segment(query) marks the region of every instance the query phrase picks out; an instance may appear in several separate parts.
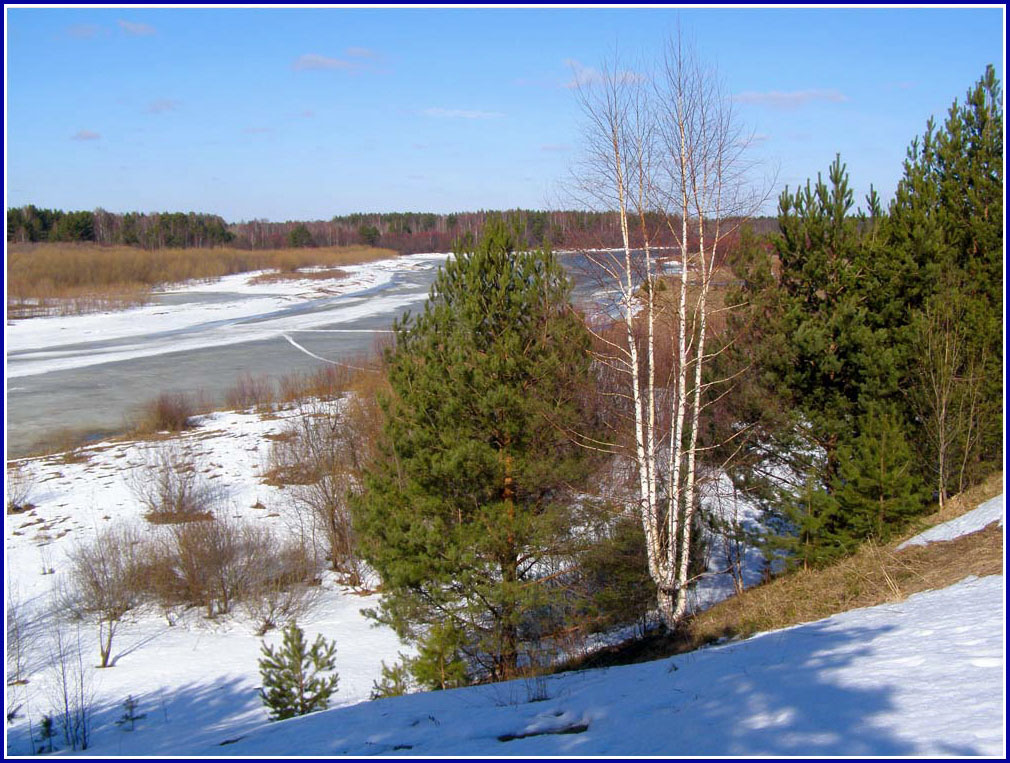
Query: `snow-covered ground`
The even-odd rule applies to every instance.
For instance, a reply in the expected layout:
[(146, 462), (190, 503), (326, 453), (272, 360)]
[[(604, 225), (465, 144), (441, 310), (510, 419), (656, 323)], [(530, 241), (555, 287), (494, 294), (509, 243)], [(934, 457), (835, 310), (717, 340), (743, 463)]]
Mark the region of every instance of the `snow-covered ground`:
[[(99, 660), (96, 626), (81, 624), (80, 635), (95, 696), (94, 750), (106, 754), (170, 754), (181, 744), (216, 743), (223, 734), (256, 727), (268, 717), (258, 697), (260, 644), (255, 623), (239, 609), (225, 617), (208, 621), (202, 611), (175, 612), (173, 625), (153, 607), (129, 616), (115, 636), (112, 651), (115, 667), (99, 670), (90, 669)], [(28, 722), (37, 730), (42, 715), (52, 710), (53, 670), (48, 666), (56, 624), (68, 640), (77, 640), (77, 625), (59, 622), (49, 614), (54, 596), (67, 569), (67, 551), (116, 523), (131, 522), (142, 528), (151, 528), (140, 517), (142, 509), (130, 485), (131, 470), (144, 467), (163, 442), (144, 443), (103, 443), (78, 451), (83, 461), (67, 463), (59, 456), (20, 462), (34, 484), (29, 498), (34, 510), (5, 517), (5, 573), (9, 599), (20, 601), (25, 620), (31, 622), (27, 652), (28, 684), (7, 688), (23, 706), (16, 722), (7, 726), (7, 751), (13, 755), (29, 752)], [(295, 519), (283, 489), (264, 484), (261, 475), (267, 463), (271, 442), (265, 436), (281, 432), (295, 411), (282, 411), (275, 417), (244, 413), (217, 413), (204, 418), (199, 428), (180, 437), (212, 484), (219, 485), (224, 496), (218, 511), (266, 525), (279, 535), (294, 531)], [(390, 664), (404, 648), (390, 629), (374, 627), (359, 610), (377, 605), (378, 597), (346, 588), (327, 575), (314, 610), (299, 620), (310, 640), (318, 633), (337, 641), (340, 682), (333, 704), (339, 706), (367, 699), (384, 660)], [(122, 702), (130, 695), (141, 699), (148, 733), (124, 734), (114, 723), (123, 713)], [(280, 641), (276, 630), (266, 636), (268, 644)]]
[[(998, 756), (1004, 753), (1003, 576), (968, 579), (950, 588), (918, 594), (903, 602), (847, 612), (831, 618), (676, 657), (643, 664), (551, 676), (541, 684), (521, 681), (370, 702), (250, 729), (251, 723), (198, 736), (178, 735), (165, 746), (166, 729), (183, 726), (183, 719), (141, 721), (135, 732), (116, 731), (107, 736), (132, 749), (163, 750), (192, 755), (627, 755), (853, 755)], [(181, 689), (196, 706), (217, 694), (230, 699), (235, 687), (227, 681)], [(157, 716), (156, 697), (144, 697), (145, 705)], [(113, 745), (94, 751), (113, 753)]]
[[(378, 604), (375, 595), (362, 595), (326, 577), (317, 607), (300, 621), (310, 639), (318, 632), (337, 642), (340, 683), (331, 712), (270, 724), (258, 696), (260, 643), (253, 621), (240, 612), (209, 621), (201, 611), (175, 612), (173, 624), (153, 608), (131, 615), (115, 638), (113, 669), (96, 670), (98, 640), (94, 626), (83, 625), (80, 632), (94, 693), (94, 733), (88, 753), (103, 755), (411, 754), (415, 755), (762, 754), (998, 754), (1002, 748), (1003, 577), (964, 582), (947, 590), (920, 594), (902, 603), (858, 611), (659, 662), (365, 703), (383, 660), (390, 664), (404, 648), (389, 629), (375, 628), (359, 611)], [(8, 595), (37, 616), (28, 651), (27, 684), (8, 688), (23, 709), (7, 729), (8, 754), (29, 753), (28, 733), (52, 707), (53, 670), (47, 665), (57, 620), (46, 615), (67, 566), (66, 552), (112, 524), (131, 521), (145, 527), (129, 475), (147, 464), (160, 442), (99, 443), (80, 452), (81, 460), (52, 457), (22, 462), (33, 481), (32, 511), (5, 517), (5, 560)], [(195, 457), (208, 481), (221, 485), (223, 512), (272, 527), (279, 534), (294, 531), (295, 521), (283, 489), (262, 482), (273, 436), (285, 429), (295, 410), (266, 416), (237, 412), (212, 414), (179, 440)], [(722, 554), (716, 553), (692, 603), (703, 608), (733, 592)], [(979, 528), (1003, 515), (1002, 496), (949, 525), (945, 537)], [(755, 521), (754, 510), (733, 500), (719, 508), (718, 496), (731, 496), (729, 484), (713, 483), (705, 505), (745, 524)], [(116, 725), (131, 694), (145, 716), (132, 732)], [(756, 558), (745, 550), (744, 581), (756, 582)], [(65, 637), (76, 638), (76, 625), (61, 623)], [(276, 644), (280, 634), (272, 630), (265, 641)]]
[(1004, 526), (1005, 510), (1005, 494), (1001, 494), (961, 516), (933, 527), (907, 540), (898, 546), (898, 550), (917, 545), (926, 545), (933, 542), (946, 541), (981, 530), (994, 522), (998, 522), (1000, 526)]

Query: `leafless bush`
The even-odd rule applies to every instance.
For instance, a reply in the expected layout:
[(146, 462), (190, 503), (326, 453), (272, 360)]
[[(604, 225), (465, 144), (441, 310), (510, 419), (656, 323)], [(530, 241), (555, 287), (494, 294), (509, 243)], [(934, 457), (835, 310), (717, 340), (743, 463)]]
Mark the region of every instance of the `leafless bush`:
[(91, 543), (76, 545), (69, 555), (69, 579), (63, 593), (63, 604), (66, 610), (77, 618), (94, 621), (98, 624), (101, 668), (109, 667), (114, 634), (124, 615), (143, 602), (143, 588), (138, 579), (140, 567), (138, 562), (142, 541), (138, 532), (133, 526), (114, 526), (99, 533)]
[(375, 419), (364, 415), (356, 395), (340, 403), (317, 401), (305, 405), (301, 414), (293, 422), (283, 437), (275, 440), (271, 454), (272, 472), (291, 485), (290, 496), (295, 509), (309, 518), (314, 535), (323, 537), (332, 569), (342, 574), (346, 584), (359, 585), (363, 576), (349, 509), (349, 497), (361, 484), (360, 479), (371, 444), (370, 435)]
[(141, 568), (144, 591), (159, 604), (169, 619), (172, 606), (204, 606), (208, 618), (227, 614), (238, 604), (266, 630), (308, 610), (313, 603), (314, 593), (310, 588), (316, 581), (318, 566), (310, 545), (296, 540), (281, 542), (264, 526), (223, 516), (211, 521), (174, 525), (146, 548)]
[(30, 498), (35, 488), (34, 475), (26, 466), (19, 462), (8, 462), (6, 466), (6, 514), (13, 514), (21, 513), (32, 508)]
[(186, 429), (190, 424), (190, 419), (198, 413), (198, 407), (196, 401), (188, 394), (178, 392), (174, 393), (163, 393), (148, 402), (143, 406), (141, 419), (136, 428), (141, 432), (157, 432), (162, 431), (177, 432)]
[(147, 508), (146, 519), (154, 524), (169, 524), (211, 519), (212, 510), (222, 497), (222, 491), (201, 474), (199, 461), (178, 442), (172, 442), (159, 448), (145, 465), (135, 468), (128, 477), (129, 487), (140, 502)]
[(239, 377), (234, 386), (228, 390), (225, 396), (225, 403), (229, 408), (237, 410), (244, 410), (253, 408), (262, 409), (270, 405), (275, 400), (274, 385), (267, 376), (257, 376), (247, 373)]
[(259, 566), (243, 601), (243, 610), (257, 625), (256, 635), (262, 636), (271, 629), (302, 618), (317, 602), (319, 589), (317, 583), (318, 564), (310, 545), (299, 538), (285, 543)]
[[(6, 686), (11, 687), (25, 682), (26, 653), (29, 643), (26, 630), (26, 616), (23, 602), (12, 580), (8, 577), (6, 596), (6, 640), (5, 644), (6, 662)], [(11, 704), (13, 692), (8, 693), (8, 717), (12, 715)]]
[(55, 641), (50, 656), (50, 684), (48, 688), (52, 709), (51, 714), (62, 731), (66, 747), (72, 750), (86, 750), (90, 744), (94, 694), (92, 669), (85, 667), (79, 629), (73, 638), (69, 637), (58, 627), (55, 631)]
[(225, 516), (212, 521), (192, 523), (173, 526), (170, 531), (176, 577), (186, 601), (206, 606), (208, 618), (227, 613), (248, 588), (256, 567), (270, 552), (268, 540), (264, 532), (249, 525), (240, 525)]

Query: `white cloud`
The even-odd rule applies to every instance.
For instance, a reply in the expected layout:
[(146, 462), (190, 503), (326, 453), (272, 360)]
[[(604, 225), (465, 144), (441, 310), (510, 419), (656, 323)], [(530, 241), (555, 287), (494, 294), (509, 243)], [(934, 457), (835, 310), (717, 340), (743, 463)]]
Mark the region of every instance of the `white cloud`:
[(835, 89), (808, 89), (792, 91), (768, 91), (764, 92), (752, 91), (743, 92), (734, 96), (734, 100), (741, 103), (756, 104), (778, 109), (794, 109), (815, 101), (825, 101), (835, 103), (841, 103), (850, 100), (847, 96)]
[(494, 119), (504, 117), (504, 113), (475, 110), (459, 109), (448, 109), (437, 107), (422, 109), (420, 113), (425, 116), (436, 118), (450, 118), (475, 120), (480, 119)]
[(102, 137), (99, 133), (86, 129), (82, 129), (73, 135), (71, 139), (81, 141), (88, 141), (97, 140)]
[(157, 32), (154, 27), (145, 23), (139, 22), (134, 22), (123, 20), (118, 20), (117, 23), (121, 30), (127, 34), (133, 36), (149, 36), (153, 35)]
[(297, 71), (316, 70), (350, 70), (356, 68), (358, 65), (352, 62), (341, 59), (334, 58), (316, 54), (303, 54), (297, 58), (293, 64), (293, 68)]
[(349, 57), (373, 59), (378, 58), (378, 54), (374, 50), (364, 47), (350, 47), (345, 50), (345, 55)]

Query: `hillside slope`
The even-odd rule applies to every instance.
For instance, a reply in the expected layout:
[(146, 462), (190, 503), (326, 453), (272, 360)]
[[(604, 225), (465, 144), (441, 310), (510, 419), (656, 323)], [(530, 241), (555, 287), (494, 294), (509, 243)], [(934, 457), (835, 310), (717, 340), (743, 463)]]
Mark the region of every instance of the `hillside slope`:
[[(1003, 750), (1003, 575), (968, 579), (946, 589), (918, 594), (901, 603), (845, 612), (831, 618), (655, 662), (552, 676), (541, 686), (520, 681), (371, 702), (269, 725), (223, 746), (186, 749), (188, 753), (207, 755), (584, 755), (617, 754), (674, 755), (1000, 755)], [(547, 700), (529, 701), (544, 692)]]

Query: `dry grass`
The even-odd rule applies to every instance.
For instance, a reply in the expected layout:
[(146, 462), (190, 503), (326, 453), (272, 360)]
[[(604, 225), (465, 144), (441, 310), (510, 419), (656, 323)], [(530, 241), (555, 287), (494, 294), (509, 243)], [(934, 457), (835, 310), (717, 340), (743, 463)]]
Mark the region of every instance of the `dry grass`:
[(277, 271), (263, 273), (252, 278), (249, 282), (254, 284), (267, 283), (290, 280), (338, 280), (344, 278), (346, 275), (345, 271), (333, 268), (327, 268), (322, 270), (296, 271), (291, 271), (287, 272)]
[[(126, 246), (104, 247), (92, 244), (43, 244), (10, 244), (7, 257), (8, 297), (8, 318), (27, 318), (41, 315), (78, 314), (100, 310), (121, 309), (145, 302), (156, 287), (190, 280), (216, 278), (226, 275), (259, 270), (277, 270), (282, 278), (301, 268), (332, 268), (336, 266), (361, 263), (396, 256), (392, 250), (361, 246), (249, 251), (226, 248), (145, 250)], [(296, 277), (333, 278), (341, 271), (325, 270), (301, 274)]]

